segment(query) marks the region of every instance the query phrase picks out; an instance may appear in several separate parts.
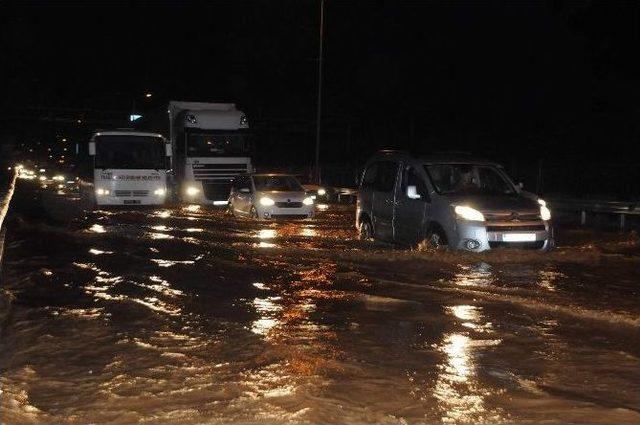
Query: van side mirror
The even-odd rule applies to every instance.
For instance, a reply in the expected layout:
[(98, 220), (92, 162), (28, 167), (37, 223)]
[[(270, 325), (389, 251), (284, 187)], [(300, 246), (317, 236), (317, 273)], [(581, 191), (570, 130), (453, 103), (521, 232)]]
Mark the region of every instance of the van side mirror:
[(94, 142), (89, 142), (88, 148), (88, 152), (90, 156), (95, 156), (96, 154), (96, 143)]
[(243, 187), (239, 189), (239, 192), (244, 193), (251, 193), (250, 189), (246, 187)]
[(521, 190), (523, 190), (524, 186), (522, 182), (518, 182), (520, 183), (517, 183), (517, 187)]
[(407, 190), (406, 194), (409, 199), (414, 199), (416, 200), (421, 199), (421, 195), (417, 193), (417, 189), (416, 186), (407, 186)]

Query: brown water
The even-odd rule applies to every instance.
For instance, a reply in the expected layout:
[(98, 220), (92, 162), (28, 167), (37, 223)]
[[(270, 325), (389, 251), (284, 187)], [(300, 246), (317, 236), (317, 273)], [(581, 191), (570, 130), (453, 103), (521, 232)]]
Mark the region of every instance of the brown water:
[(232, 218), (217, 210), (194, 206), (138, 211), (109, 210), (82, 214), (69, 195), (46, 195), (44, 211), (23, 189), (11, 212), (3, 285), (13, 296), (11, 312), (1, 311), (0, 366), (1, 423), (119, 424), (134, 423), (206, 424), (219, 423), (567, 423), (640, 423), (640, 262), (633, 244), (616, 237), (601, 246), (592, 240), (559, 249), (550, 255), (524, 252), (494, 252), (483, 255), (417, 252), (361, 243), (355, 239), (352, 208), (331, 206), (314, 221), (291, 223), (260, 223)]

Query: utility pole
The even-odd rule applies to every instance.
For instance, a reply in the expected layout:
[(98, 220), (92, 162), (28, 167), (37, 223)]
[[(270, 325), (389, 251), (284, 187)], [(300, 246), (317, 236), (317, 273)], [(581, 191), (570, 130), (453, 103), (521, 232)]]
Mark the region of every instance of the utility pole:
[(322, 72), (323, 50), (323, 37), (324, 15), (324, 0), (320, 0), (320, 15), (319, 38), (319, 47), (318, 70), (318, 85), (317, 108), (317, 124), (316, 135), (315, 158), (315, 179), (317, 184), (320, 184), (321, 180), (320, 165), (320, 152), (321, 130), (322, 92)]

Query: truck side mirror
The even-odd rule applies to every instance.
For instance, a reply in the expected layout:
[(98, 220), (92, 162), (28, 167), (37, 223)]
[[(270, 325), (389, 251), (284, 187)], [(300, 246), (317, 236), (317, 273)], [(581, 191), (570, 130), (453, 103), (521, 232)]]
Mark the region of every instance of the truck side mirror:
[(417, 189), (416, 186), (407, 186), (407, 197), (410, 199), (414, 199), (416, 200), (421, 199), (421, 195), (417, 193)]
[(165, 143), (165, 154), (167, 157), (171, 157), (172, 155), (172, 150), (171, 145), (167, 143), (166, 145)]
[(95, 142), (89, 142), (88, 148), (88, 152), (90, 156), (95, 156), (96, 154), (96, 146)]

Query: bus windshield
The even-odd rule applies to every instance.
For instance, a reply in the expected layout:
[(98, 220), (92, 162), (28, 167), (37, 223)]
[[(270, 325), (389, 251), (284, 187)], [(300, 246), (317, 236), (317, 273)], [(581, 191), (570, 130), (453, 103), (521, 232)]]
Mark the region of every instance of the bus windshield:
[(249, 155), (250, 147), (248, 134), (241, 132), (230, 130), (232, 131), (219, 131), (208, 133), (189, 133), (187, 136), (186, 148), (188, 157), (208, 157), (231, 156), (245, 156)]
[(157, 170), (166, 168), (166, 158), (165, 143), (162, 138), (153, 136), (123, 135), (105, 135), (95, 137), (96, 146), (95, 169), (153, 169)]

